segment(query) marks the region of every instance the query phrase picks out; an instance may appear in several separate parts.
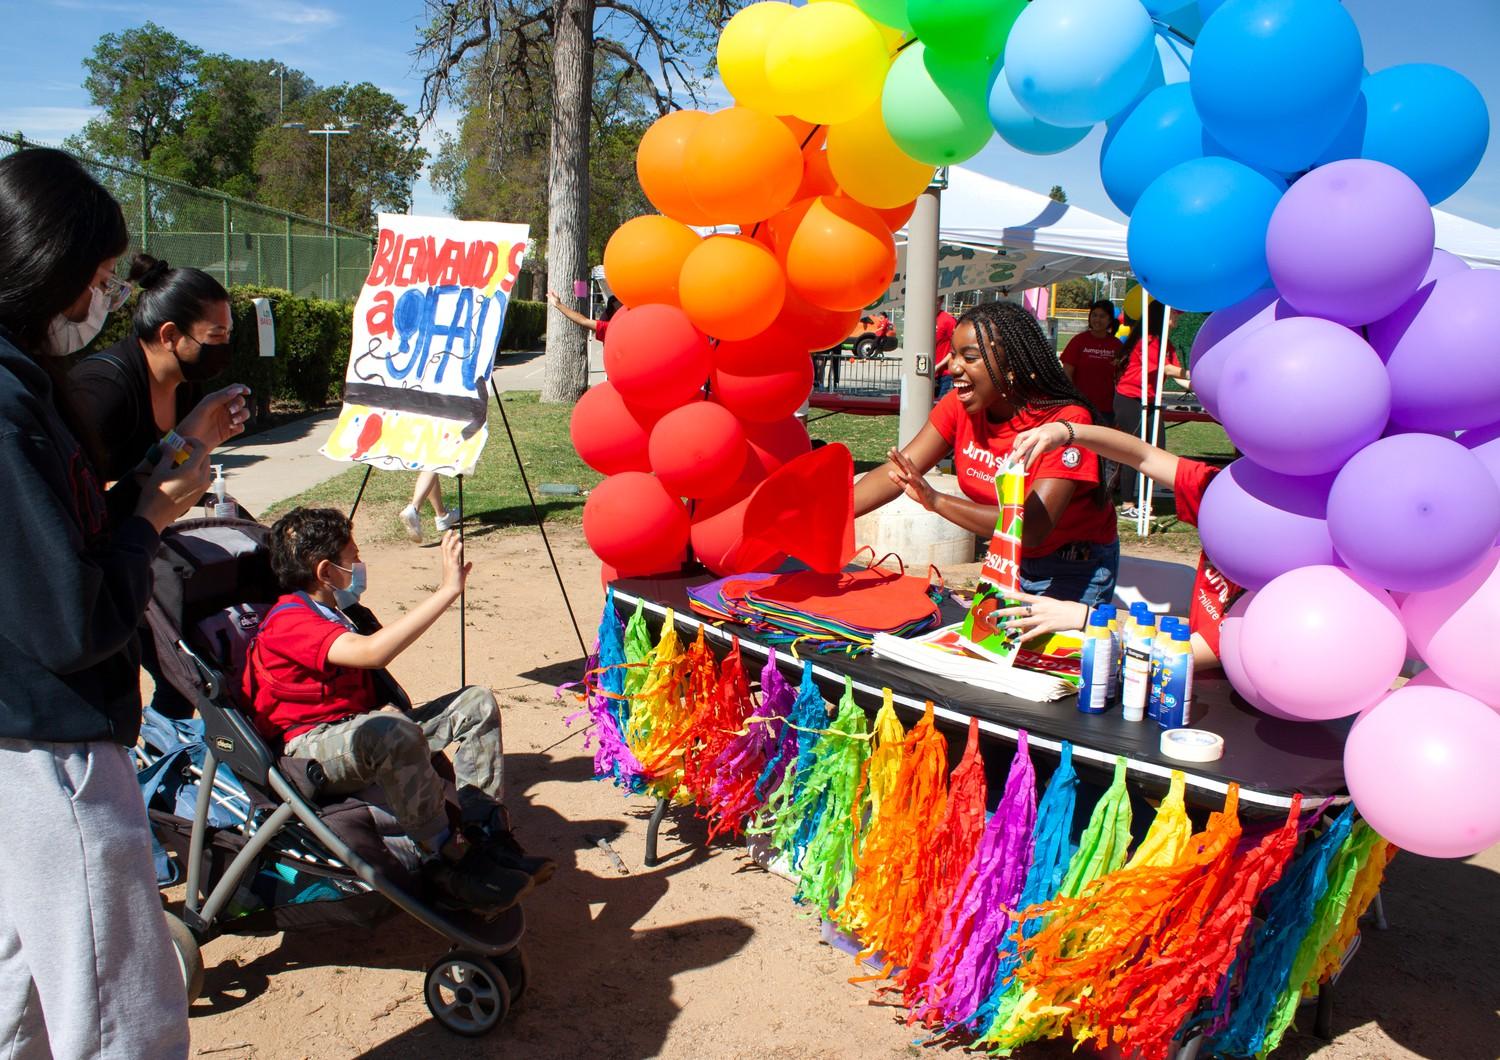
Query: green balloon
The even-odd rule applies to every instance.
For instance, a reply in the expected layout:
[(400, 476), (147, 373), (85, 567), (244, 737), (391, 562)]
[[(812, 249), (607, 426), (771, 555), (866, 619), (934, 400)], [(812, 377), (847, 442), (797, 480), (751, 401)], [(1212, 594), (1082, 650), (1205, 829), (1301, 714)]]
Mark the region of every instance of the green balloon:
[(951, 55), (988, 59), (993, 63), (1002, 54), (1013, 24), (1027, 5), (1025, 0), (907, 0), (906, 11), (909, 23), (923, 43)]
[(905, 49), (896, 59), (886, 79), (882, 97), (882, 114), (888, 131), (901, 150), (918, 161), (935, 166), (953, 165), (974, 156), (985, 146), (993, 132), (986, 107), (991, 63), (986, 59), (955, 58), (927, 49), (920, 42)]
[(905, 33), (911, 33), (913, 27), (908, 18), (906, 0), (854, 0), (856, 6), (872, 19), (885, 25), (902, 30)]

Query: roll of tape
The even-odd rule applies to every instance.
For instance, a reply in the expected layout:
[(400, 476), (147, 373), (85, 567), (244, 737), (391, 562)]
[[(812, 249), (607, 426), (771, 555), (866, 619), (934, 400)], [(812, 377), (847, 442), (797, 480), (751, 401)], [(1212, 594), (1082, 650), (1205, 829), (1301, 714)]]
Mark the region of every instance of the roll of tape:
[(1217, 761), (1222, 757), (1224, 750), (1224, 740), (1216, 734), (1192, 728), (1175, 728), (1162, 731), (1160, 738), (1160, 751), (1164, 756), (1180, 761), (1203, 763)]

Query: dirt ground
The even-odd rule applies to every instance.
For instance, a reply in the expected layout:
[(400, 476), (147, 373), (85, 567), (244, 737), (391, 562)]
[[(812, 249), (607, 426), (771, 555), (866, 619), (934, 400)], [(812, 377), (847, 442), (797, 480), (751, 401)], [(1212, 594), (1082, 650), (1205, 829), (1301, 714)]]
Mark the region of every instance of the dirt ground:
[[(522, 841), (559, 861), (558, 875), (526, 902), (532, 987), (504, 1026), (480, 1042), (453, 1037), (430, 1020), (421, 996), (425, 969), (446, 947), (441, 939), (402, 916), (366, 932), (260, 938), (221, 937), (205, 947), (208, 987), (192, 1010), (193, 1054), (228, 1060), (244, 1058), (615, 1057), (882, 1058), (925, 1054), (894, 1009), (878, 1003), (873, 985), (848, 983), (859, 971), (850, 957), (820, 942), (817, 922), (791, 902), (792, 884), (757, 867), (740, 847), (703, 845), (704, 829), (686, 811), (673, 814), (661, 832), (665, 863), (652, 870), (641, 865), (649, 802), (594, 780), (581, 728), (564, 724), (576, 705), (554, 699), (553, 686), (581, 675), (581, 655), (539, 537), (534, 532), (473, 538), (467, 639), (469, 679), (492, 685), (504, 706), (509, 800)], [(1340, 983), (1332, 1044), (1293, 1032), (1277, 1058), (1491, 1060), (1500, 1057), (1500, 858), (1499, 848), (1466, 863), (1400, 856), (1390, 871), (1385, 901), (1390, 930), (1365, 932), (1362, 949)], [(440, 559), (434, 549), (403, 545), (364, 549), (371, 586), (366, 598), (378, 614), (395, 615), (434, 587)], [(416, 699), (439, 694), (458, 684), (458, 617), (456, 609), (399, 661), (394, 670)], [(596, 567), (577, 530), (559, 529), (553, 542), (585, 637), (591, 642), (602, 600)], [(1018, 1053), (1023, 1060), (1070, 1056), (1067, 1045), (1051, 1042)], [(602, 837), (629, 870), (621, 875), (596, 843)]]

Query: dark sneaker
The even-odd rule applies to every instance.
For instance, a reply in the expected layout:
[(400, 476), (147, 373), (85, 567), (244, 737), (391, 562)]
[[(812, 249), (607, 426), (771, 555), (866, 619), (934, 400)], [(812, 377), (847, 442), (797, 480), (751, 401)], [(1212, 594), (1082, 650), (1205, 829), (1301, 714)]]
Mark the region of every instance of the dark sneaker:
[(476, 848), (456, 863), (440, 857), (433, 859), (424, 866), (424, 876), (441, 896), (459, 907), (491, 915), (516, 905), (535, 885), (533, 878), (522, 870), (495, 864)]
[(526, 853), (510, 830), (492, 825), (488, 828), (472, 830), (468, 835), (471, 843), (491, 863), (502, 869), (524, 872), (538, 885), (547, 882), (554, 875), (557, 866), (553, 859), (542, 856), (533, 856)]

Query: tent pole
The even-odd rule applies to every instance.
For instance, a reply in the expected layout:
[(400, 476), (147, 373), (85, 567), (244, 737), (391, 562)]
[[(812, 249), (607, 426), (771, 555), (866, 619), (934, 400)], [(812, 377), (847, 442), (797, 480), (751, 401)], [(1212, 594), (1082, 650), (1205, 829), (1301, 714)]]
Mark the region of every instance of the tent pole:
[[(1164, 304), (1164, 310), (1155, 387), (1152, 404), (1152, 425), (1149, 437), (1154, 441), (1160, 437), (1162, 415), (1163, 391), (1172, 309)], [(1155, 483), (1144, 476), (1140, 476), (1145, 492), (1145, 505), (1148, 512), (1152, 504)]]
[(902, 339), (901, 401), (897, 444), (902, 447), (911, 441), (928, 421), (933, 404), (938, 251), (939, 246), (941, 182), (935, 181), (918, 199), (908, 226), (907, 266), (904, 283), (905, 317)]
[[(1151, 295), (1142, 287), (1141, 319), (1138, 324), (1141, 329), (1141, 336), (1137, 347), (1140, 352), (1141, 368), (1141, 405), (1138, 432), (1138, 436), (1144, 443), (1149, 440), (1148, 406), (1146, 394), (1148, 389), (1147, 360), (1149, 337), (1149, 309), (1151, 302)], [(1146, 499), (1145, 477), (1137, 472), (1135, 506), (1137, 511), (1136, 530), (1138, 537), (1146, 537), (1149, 526), (1149, 516), (1145, 509)]]

